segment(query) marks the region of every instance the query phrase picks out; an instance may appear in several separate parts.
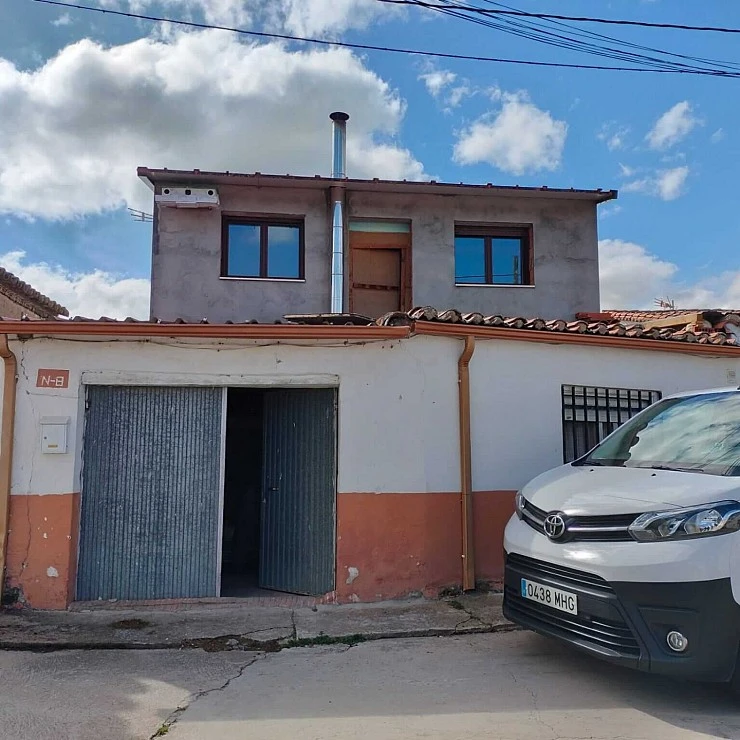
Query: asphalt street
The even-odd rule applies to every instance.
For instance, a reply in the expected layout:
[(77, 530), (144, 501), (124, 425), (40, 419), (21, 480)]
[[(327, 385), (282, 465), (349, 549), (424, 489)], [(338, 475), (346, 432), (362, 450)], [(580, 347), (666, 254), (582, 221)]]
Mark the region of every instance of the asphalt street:
[(483, 738), (522, 739), (687, 740), (691, 738), (740, 738), (740, 703), (722, 687), (682, 683), (623, 670), (596, 661), (529, 632), (369, 641), (353, 645), (329, 645), (286, 649), (273, 653), (231, 651), (208, 653), (201, 650), (93, 650), (44, 653), (0, 652), (0, 737), (22, 740), (100, 740), (145, 740), (154, 736), (177, 740), (205, 739), (322, 740), (369, 738), (376, 740), (468, 740)]

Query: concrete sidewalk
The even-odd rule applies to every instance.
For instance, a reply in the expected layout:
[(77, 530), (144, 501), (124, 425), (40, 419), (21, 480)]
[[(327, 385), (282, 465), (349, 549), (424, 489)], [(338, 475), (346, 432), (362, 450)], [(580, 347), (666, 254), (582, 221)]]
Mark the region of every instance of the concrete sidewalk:
[(304, 645), (340, 642), (352, 643), (372, 639), (453, 635), (511, 630), (515, 627), (503, 618), (501, 610), (502, 594), (473, 593), (442, 600), (418, 599), (367, 604), (302, 606), (296, 607), (251, 605), (249, 599), (221, 604), (191, 604), (173, 608), (151, 607), (96, 609), (88, 611), (45, 612), (29, 610), (0, 610), (0, 649), (46, 651), (73, 649), (131, 649), (200, 648), (210, 651), (237, 649), (273, 650)]

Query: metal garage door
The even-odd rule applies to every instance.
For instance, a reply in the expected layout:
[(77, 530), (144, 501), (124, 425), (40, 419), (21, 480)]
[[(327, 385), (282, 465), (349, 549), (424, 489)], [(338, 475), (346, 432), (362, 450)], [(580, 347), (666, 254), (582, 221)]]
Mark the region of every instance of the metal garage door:
[(291, 592), (321, 595), (334, 589), (335, 554), (336, 445), (336, 391), (332, 389), (280, 389), (266, 392), (264, 406), (264, 481), (262, 510), (259, 584), (265, 588)]
[(124, 387), (90, 386), (87, 390), (81, 505), (80, 549), (77, 585), (77, 600), (118, 599), (151, 599), (217, 596), (221, 478), (221, 440), (223, 388)]

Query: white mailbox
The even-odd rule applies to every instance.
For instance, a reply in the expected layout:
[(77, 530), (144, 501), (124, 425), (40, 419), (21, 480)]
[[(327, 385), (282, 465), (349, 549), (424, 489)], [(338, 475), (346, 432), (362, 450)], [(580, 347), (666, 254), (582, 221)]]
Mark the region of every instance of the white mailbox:
[(67, 433), (69, 421), (69, 417), (41, 417), (41, 451), (45, 454), (65, 454), (67, 451)]

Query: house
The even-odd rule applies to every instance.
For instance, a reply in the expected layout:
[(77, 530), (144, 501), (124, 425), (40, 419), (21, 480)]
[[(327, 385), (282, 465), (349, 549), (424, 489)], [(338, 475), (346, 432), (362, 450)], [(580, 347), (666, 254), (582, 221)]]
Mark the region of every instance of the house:
[(61, 316), (68, 316), (67, 309), (39, 292), (4, 268), (0, 267), (0, 316), (19, 319), (25, 316), (42, 319), (51, 319)]
[(3, 379), (0, 448), (0, 562), (5, 602), (61, 609), (74, 602), (212, 599), (294, 594), (322, 602), (374, 601), (499, 583), (503, 573), (502, 535), (517, 490), (536, 474), (583, 454), (607, 433), (664, 394), (738, 382), (740, 346), (731, 317), (713, 324), (708, 316), (665, 327), (598, 312), (595, 207), (614, 193), (347, 180), (343, 176), (343, 117), (336, 116), (334, 177), (325, 179), (139, 170), (155, 189), (152, 301), (157, 320), (0, 320), (0, 354)]
[(461, 310), (513, 316), (572, 317), (578, 312), (599, 311), (597, 205), (616, 197), (616, 191), (561, 189), (357, 179), (346, 178), (344, 160), (346, 114), (334, 113), (334, 163), (332, 177), (225, 173), (139, 168), (139, 176), (152, 188), (157, 206), (154, 213), (151, 315), (163, 320), (277, 321), (285, 314), (350, 313), (375, 318), (391, 311), (406, 311), (417, 305), (451, 306)]
[(610, 310), (603, 313), (610, 322), (618, 322), (630, 327), (679, 329), (687, 332), (712, 330), (726, 333), (740, 341), (740, 310), (712, 309), (671, 309), (667, 310), (633, 311), (627, 310)]

